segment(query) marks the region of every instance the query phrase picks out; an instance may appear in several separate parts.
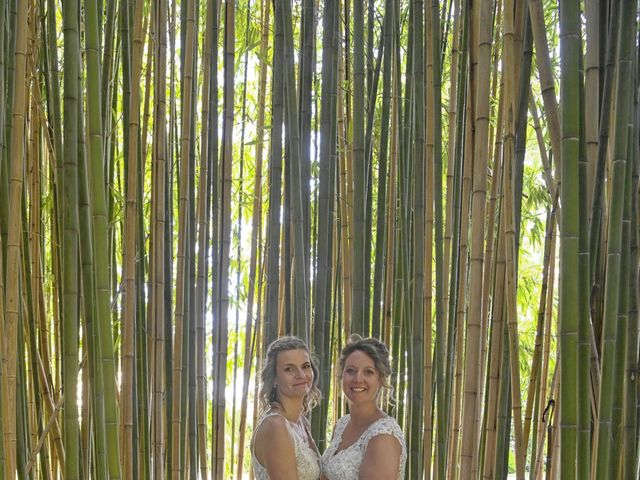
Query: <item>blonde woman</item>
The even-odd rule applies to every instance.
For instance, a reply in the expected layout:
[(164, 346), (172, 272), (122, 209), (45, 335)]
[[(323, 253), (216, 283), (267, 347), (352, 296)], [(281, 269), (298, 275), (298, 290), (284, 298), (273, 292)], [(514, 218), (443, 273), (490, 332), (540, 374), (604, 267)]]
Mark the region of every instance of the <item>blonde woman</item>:
[(340, 374), (343, 393), (347, 399), (350, 413), (340, 418), (335, 426), (331, 443), (323, 455), (321, 461), (324, 480), (392, 480), (403, 479), (407, 454), (404, 436), (396, 420), (385, 413), (380, 407), (378, 402), (382, 389), (390, 388), (389, 381), (391, 370), (388, 349), (384, 343), (374, 338), (362, 338), (357, 335), (352, 335), (340, 354)]
[(251, 446), (253, 468), (256, 480), (317, 480), (320, 476), (320, 455), (310, 433), (310, 426), (306, 416), (317, 403), (320, 397), (320, 392), (317, 386), (318, 371), (308, 347), (301, 339), (294, 337), (281, 337), (273, 342), (268, 348), (261, 376), (260, 403), (261, 415), (252, 437)]

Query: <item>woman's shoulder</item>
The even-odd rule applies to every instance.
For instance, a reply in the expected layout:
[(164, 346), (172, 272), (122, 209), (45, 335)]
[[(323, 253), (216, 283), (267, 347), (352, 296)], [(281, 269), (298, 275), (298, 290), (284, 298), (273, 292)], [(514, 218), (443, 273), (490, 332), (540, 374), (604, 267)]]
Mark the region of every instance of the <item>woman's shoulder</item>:
[(370, 439), (380, 435), (390, 435), (394, 437), (404, 446), (404, 436), (401, 428), (395, 418), (385, 415), (371, 425), (367, 432), (367, 437)]
[(270, 412), (261, 417), (254, 432), (254, 436), (258, 437), (265, 436), (266, 438), (270, 438), (274, 435), (289, 435), (287, 422), (285, 417), (276, 412)]

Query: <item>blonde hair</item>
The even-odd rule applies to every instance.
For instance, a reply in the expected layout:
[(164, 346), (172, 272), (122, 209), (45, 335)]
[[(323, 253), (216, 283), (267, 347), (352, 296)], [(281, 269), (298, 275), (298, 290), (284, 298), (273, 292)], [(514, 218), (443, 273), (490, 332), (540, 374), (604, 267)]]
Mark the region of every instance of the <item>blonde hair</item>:
[(280, 401), (278, 392), (275, 386), (277, 359), (278, 354), (286, 351), (299, 349), (306, 351), (309, 356), (314, 378), (310, 391), (305, 396), (303, 400), (303, 414), (308, 414), (318, 403), (321, 397), (321, 393), (318, 387), (319, 375), (319, 371), (314, 357), (311, 353), (307, 344), (299, 338), (291, 336), (285, 336), (277, 339), (270, 344), (268, 348), (261, 373), (261, 385), (259, 393), (260, 411), (264, 412), (274, 407), (282, 407)]
[(392, 372), (390, 362), (390, 354), (388, 348), (385, 343), (373, 337), (363, 338), (357, 334), (352, 334), (343, 348), (340, 354), (339, 360), (340, 368), (340, 378), (344, 370), (346, 361), (349, 356), (356, 351), (361, 351), (370, 357), (373, 361), (376, 368), (380, 374), (380, 383), (383, 388), (391, 390), (390, 379)]

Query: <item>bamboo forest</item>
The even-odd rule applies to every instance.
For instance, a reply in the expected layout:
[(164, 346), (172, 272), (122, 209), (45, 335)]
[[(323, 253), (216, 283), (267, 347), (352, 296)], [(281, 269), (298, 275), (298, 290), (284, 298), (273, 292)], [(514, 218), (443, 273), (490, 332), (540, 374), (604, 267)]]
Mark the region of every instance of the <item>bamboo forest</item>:
[(639, 269), (640, 84), (638, 0), (0, 0), (0, 479), (252, 479), (250, 439), (259, 414), (258, 387), (266, 347), (282, 334), (303, 338), (318, 361), (321, 400), (308, 417), (320, 453), (328, 447), (335, 421), (349, 410), (340, 383), (339, 354), (351, 333), (380, 338), (390, 347), (393, 385), (380, 406), (400, 424), (407, 444), (406, 479), (637, 480), (640, 474)]

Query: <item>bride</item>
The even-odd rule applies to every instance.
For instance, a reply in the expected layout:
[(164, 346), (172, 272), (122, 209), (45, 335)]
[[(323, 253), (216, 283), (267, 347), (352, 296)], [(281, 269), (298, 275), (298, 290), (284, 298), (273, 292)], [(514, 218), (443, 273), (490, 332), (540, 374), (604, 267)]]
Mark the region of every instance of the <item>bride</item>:
[(339, 419), (335, 427), (331, 443), (321, 458), (323, 480), (392, 480), (403, 479), (407, 454), (403, 434), (397, 422), (380, 409), (378, 402), (382, 388), (389, 388), (389, 379), (391, 372), (388, 349), (384, 343), (374, 338), (363, 339), (357, 335), (352, 335), (340, 354), (340, 367), (343, 392), (348, 401), (350, 413)]
[(261, 415), (251, 441), (252, 464), (256, 480), (317, 480), (320, 476), (319, 452), (311, 436), (309, 423), (305, 415), (317, 404), (320, 394), (317, 384), (317, 368), (314, 364), (307, 345), (297, 337), (281, 337), (273, 342), (268, 348), (261, 376), (262, 383), (259, 395), (260, 399)]

